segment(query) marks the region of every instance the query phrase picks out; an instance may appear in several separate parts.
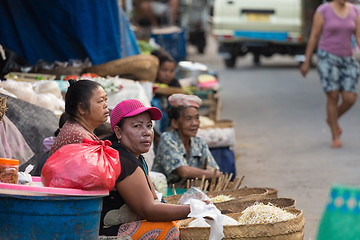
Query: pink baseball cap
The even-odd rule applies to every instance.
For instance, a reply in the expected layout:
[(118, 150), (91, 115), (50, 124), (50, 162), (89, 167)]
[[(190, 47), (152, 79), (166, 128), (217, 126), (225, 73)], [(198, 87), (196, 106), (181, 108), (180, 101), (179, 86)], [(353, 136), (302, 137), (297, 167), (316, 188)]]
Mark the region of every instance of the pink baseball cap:
[(158, 108), (154, 107), (145, 107), (139, 100), (133, 99), (129, 99), (123, 101), (116, 105), (114, 109), (112, 110), (110, 118), (111, 126), (112, 131), (114, 132), (114, 128), (119, 122), (122, 118), (127, 117), (131, 117), (137, 115), (146, 111), (148, 111), (152, 120), (160, 120), (162, 117), (162, 113)]

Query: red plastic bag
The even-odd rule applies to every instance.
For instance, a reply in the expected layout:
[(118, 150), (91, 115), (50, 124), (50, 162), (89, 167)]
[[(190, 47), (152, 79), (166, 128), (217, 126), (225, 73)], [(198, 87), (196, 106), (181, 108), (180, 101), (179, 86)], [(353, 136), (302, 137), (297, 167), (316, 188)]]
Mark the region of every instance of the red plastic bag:
[(51, 187), (74, 188), (88, 190), (111, 190), (115, 185), (116, 180), (120, 174), (121, 168), (118, 151), (110, 147), (111, 146), (111, 142), (107, 140), (103, 141), (92, 141), (84, 138), (83, 143), (69, 144), (62, 147), (49, 157), (42, 169), (41, 174), (41, 179), (44, 186)]

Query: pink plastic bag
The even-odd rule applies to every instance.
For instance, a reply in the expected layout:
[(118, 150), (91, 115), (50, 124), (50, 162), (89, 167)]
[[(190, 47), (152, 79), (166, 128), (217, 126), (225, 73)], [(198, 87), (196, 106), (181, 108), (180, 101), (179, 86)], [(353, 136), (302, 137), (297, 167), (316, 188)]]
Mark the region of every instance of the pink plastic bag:
[(74, 188), (88, 190), (111, 190), (115, 185), (116, 180), (120, 174), (121, 168), (118, 151), (110, 147), (111, 146), (111, 142), (107, 140), (103, 141), (92, 141), (84, 138), (83, 143), (73, 144), (69, 144), (62, 147), (53, 154), (49, 158), (44, 165), (41, 172), (41, 180), (44, 186), (51, 187)]

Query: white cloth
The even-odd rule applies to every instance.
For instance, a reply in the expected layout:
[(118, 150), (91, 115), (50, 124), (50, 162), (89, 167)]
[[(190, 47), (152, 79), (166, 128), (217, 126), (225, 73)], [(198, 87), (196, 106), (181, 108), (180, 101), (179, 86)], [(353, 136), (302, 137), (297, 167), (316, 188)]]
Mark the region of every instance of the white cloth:
[(204, 202), (200, 200), (195, 199), (191, 199), (190, 202), (190, 212), (187, 217), (191, 217), (198, 218), (210, 217), (215, 220), (209, 220), (205, 221), (210, 225), (210, 235), (209, 240), (220, 240), (224, 237), (223, 230), (223, 216), (213, 203), (207, 204)]
[(31, 149), (18, 129), (11, 121), (11, 120), (4, 115), (3, 121), (0, 121), (0, 142), (1, 140), (0, 149), (0, 156), (4, 158), (9, 158), (19, 160), (19, 166), (25, 163), (34, 156), (34, 152)]
[(133, 80), (116, 77), (106, 77), (108, 78), (92, 79), (101, 84), (107, 94), (108, 98), (107, 103), (108, 101), (108, 109), (112, 109), (120, 102), (127, 99), (136, 99), (140, 101), (143, 105), (147, 107), (151, 107), (150, 101), (148, 98), (143, 86), (141, 85), (139, 81), (135, 81)]

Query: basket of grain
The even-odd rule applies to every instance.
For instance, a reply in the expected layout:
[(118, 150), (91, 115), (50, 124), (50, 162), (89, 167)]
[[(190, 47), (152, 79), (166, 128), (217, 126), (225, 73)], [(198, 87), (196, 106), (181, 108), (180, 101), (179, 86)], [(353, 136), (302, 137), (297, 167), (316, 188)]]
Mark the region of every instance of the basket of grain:
[[(226, 215), (237, 221), (239, 225), (224, 225), (223, 228), (224, 239), (253, 240), (302, 240), (304, 236), (304, 232), (305, 220), (302, 211), (297, 209), (281, 209), (274, 206), (261, 204), (256, 204), (247, 208), (241, 213), (230, 214)], [(203, 227), (205, 226), (197, 227), (195, 226), (189, 227), (189, 224), (195, 219), (191, 218), (177, 222), (180, 230), (180, 240), (205, 240), (209, 239), (210, 231), (210, 227)]]
[(225, 202), (215, 203), (216, 207), (220, 210), (222, 214), (238, 213), (243, 211), (244, 210), (248, 207), (253, 205), (258, 202), (258, 203), (269, 204), (269, 203), (277, 207), (284, 209), (291, 208), (295, 208), (296, 203), (295, 199), (289, 198), (265, 198), (267, 199), (249, 200), (242, 200), (242, 199), (229, 202)]
[[(219, 191), (215, 191), (206, 193), (207, 195), (210, 199), (210, 201), (214, 202), (215, 204), (221, 202), (227, 202), (238, 199), (247, 200), (254, 200), (267, 198), (266, 195), (267, 197), (268, 190), (264, 188), (243, 188), (239, 189), (228, 189)], [(179, 201), (182, 195), (178, 194), (180, 195), (174, 195), (165, 197), (165, 199), (168, 203), (175, 204), (179, 204)]]

